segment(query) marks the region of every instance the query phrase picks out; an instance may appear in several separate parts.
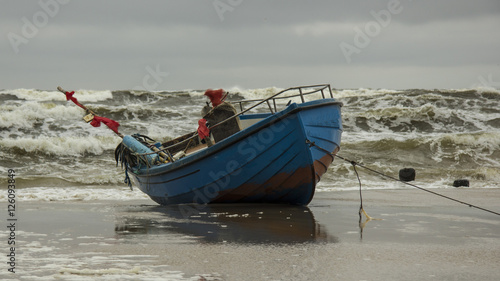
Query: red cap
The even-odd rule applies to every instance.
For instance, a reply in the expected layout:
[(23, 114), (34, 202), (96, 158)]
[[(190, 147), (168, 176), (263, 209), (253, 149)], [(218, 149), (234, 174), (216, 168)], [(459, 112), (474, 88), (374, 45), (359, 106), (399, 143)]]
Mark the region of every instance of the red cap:
[(224, 90), (223, 89), (213, 90), (211, 89), (207, 89), (204, 95), (208, 96), (212, 103), (213, 107), (215, 107), (222, 103), (222, 98), (224, 94)]

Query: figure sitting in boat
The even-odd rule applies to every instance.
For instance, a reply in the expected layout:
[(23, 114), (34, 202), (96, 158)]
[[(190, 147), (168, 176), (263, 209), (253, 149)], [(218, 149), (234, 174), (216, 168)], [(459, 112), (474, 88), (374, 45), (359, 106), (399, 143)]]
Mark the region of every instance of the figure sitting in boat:
[[(237, 112), (235, 107), (229, 103), (225, 101), (228, 93), (221, 89), (216, 90), (209, 89), (204, 92), (205, 94), (210, 100), (211, 106), (207, 101), (207, 105), (203, 108), (201, 113), (202, 117), (199, 121), (198, 133), (202, 142), (207, 142), (208, 146), (213, 145), (209, 134), (211, 133), (212, 137), (215, 142), (218, 142), (238, 132), (242, 129), (238, 118), (236, 118)], [(207, 127), (207, 126), (211, 126), (210, 132)]]

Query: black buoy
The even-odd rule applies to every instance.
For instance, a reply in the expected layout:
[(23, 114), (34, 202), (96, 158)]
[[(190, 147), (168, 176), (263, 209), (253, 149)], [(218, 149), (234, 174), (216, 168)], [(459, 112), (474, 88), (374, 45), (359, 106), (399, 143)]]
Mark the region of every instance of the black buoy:
[(404, 168), (399, 171), (399, 178), (402, 182), (403, 181), (407, 182), (415, 180), (416, 174), (415, 169), (411, 168)]
[(465, 179), (458, 179), (453, 182), (453, 186), (456, 187), (460, 187), (462, 186), (469, 187), (469, 180)]

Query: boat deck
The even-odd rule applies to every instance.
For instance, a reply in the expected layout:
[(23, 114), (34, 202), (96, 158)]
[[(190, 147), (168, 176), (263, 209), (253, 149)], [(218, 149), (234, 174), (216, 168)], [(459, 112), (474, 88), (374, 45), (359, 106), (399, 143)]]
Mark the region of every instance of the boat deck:
[(206, 143), (204, 144), (200, 144), (196, 146), (192, 147), (189, 148), (186, 152), (186, 156), (194, 153), (207, 148), (209, 146)]

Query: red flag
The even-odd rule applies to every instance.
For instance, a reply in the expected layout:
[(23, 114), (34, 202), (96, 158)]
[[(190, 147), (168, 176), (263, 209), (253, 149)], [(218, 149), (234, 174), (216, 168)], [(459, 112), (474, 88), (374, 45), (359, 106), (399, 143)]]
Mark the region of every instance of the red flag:
[(198, 134), (201, 139), (204, 139), (209, 136), (210, 132), (206, 125), (207, 120), (203, 119), (200, 119), (198, 122), (199, 125), (198, 130)]
[(118, 128), (120, 125), (119, 123), (111, 119), (103, 117), (98, 116), (94, 116), (94, 117), (90, 124), (95, 127), (99, 127), (101, 125), (101, 121), (103, 123), (116, 133), (119, 134), (118, 129)]
[[(115, 132), (115, 133), (121, 137), (123, 137), (123, 135), (118, 132), (118, 128), (120, 125), (119, 123), (115, 121), (108, 118), (102, 117), (95, 115), (95, 113), (88, 109), (83, 105), (79, 103), (77, 99), (73, 97), (73, 96), (75, 92), (74, 91), (70, 92), (66, 92), (60, 87), (58, 87), (58, 90), (66, 94), (66, 100), (70, 100), (78, 106), (85, 110), (92, 115), (93, 118), (90, 124), (95, 127), (98, 127), (103, 123), (109, 128)], [(87, 121), (86, 116), (86, 117), (83, 119)]]
[(68, 100), (70, 100), (74, 102), (75, 104), (84, 109), (87, 109), (84, 106), (79, 103), (77, 99), (73, 97), (74, 93), (74, 91), (70, 92), (65, 92), (66, 98)]

